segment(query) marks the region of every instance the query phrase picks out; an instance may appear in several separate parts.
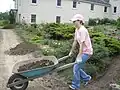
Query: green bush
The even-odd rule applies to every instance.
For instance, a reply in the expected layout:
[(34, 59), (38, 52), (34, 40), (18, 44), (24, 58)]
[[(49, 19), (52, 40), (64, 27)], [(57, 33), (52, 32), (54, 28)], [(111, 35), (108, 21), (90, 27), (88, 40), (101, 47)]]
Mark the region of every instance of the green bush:
[(39, 28), (35, 28), (38, 26), (34, 26), (37, 24), (34, 24), (30, 26), (26, 26), (24, 27), (23, 25), (23, 29), (32, 34), (39, 36), (41, 36), (41, 30), (40, 32)]
[(10, 23), (9, 22), (8, 20), (4, 20), (2, 23), (4, 24), (2, 25), (6, 25)]
[(120, 53), (120, 41), (116, 40), (118, 39), (112, 38), (108, 38), (104, 39), (105, 43), (105, 47), (108, 47), (110, 55), (119, 55)]
[(1, 20), (0, 22), (0, 26), (3, 26), (9, 24), (9, 21), (7, 20)]
[(120, 29), (120, 16), (117, 20), (117, 29)]
[[(100, 45), (104, 47), (102, 48), (107, 47), (109, 51), (108, 51), (110, 56), (113, 55), (118, 55), (120, 52), (120, 41), (117, 40), (117, 39), (107, 36), (103, 33), (101, 32), (97, 32), (94, 30), (95, 31), (90, 31), (90, 37), (92, 38), (93, 44), (99, 44), (96, 46)], [(95, 50), (96, 50), (96, 49), (95, 48)]]
[(8, 24), (4, 26), (3, 25), (3, 29), (14, 29), (15, 27), (15, 25), (13, 24)]
[(109, 24), (116, 25), (117, 21), (112, 19), (104, 18), (102, 19), (96, 18), (94, 19), (89, 19), (88, 25), (93, 26), (98, 25)]
[(116, 25), (117, 23), (117, 21), (113, 19), (112, 18), (110, 22), (112, 25)]
[(72, 25), (64, 24), (52, 23), (48, 23), (44, 25), (43, 26), (42, 30), (44, 31), (44, 37), (46, 38), (58, 40), (61, 39), (69, 39), (73, 38), (74, 28)]
[(96, 24), (96, 19), (89, 19), (88, 24), (90, 26), (95, 26)]
[(102, 19), (100, 20), (100, 24), (105, 24), (109, 23), (110, 25), (111, 21), (111, 20), (107, 18)]

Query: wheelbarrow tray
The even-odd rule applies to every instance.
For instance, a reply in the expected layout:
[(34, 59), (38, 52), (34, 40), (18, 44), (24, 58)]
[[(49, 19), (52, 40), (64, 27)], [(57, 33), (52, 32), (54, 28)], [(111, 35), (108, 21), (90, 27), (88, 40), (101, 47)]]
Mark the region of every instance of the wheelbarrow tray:
[[(23, 76), (29, 78), (34, 77), (38, 77), (39, 75), (39, 77), (49, 73), (50, 72), (57, 67), (58, 61), (56, 57), (54, 56), (44, 56), (40, 58), (30, 59), (32, 60), (27, 60), (20, 62), (16, 63), (13, 68), (12, 72)], [(37, 61), (44, 60), (44, 59), (47, 60), (49, 60), (53, 62), (55, 64), (52, 65), (39, 68), (29, 70), (18, 72), (19, 65), (20, 66), (21, 66), (25, 64), (30, 63)]]
[[(44, 76), (46, 74), (48, 74), (54, 72), (60, 71), (68, 68), (74, 65), (76, 63), (71, 63), (61, 66), (59, 66), (59, 62), (63, 61), (64, 60), (70, 56), (65, 56), (59, 59), (58, 59), (54, 56), (43, 56), (43, 57), (30, 60), (22, 61), (23, 62), (18, 62), (18, 63), (14, 65), (13, 69), (12, 73), (13, 71), (13, 75), (10, 77), (12, 77), (16, 74), (21, 76), (21, 78), (25, 77), (25, 79), (15, 82), (12, 83), (7, 83), (7, 88), (10, 88), (15, 86), (16, 85), (23, 84), (24, 83), (28, 83), (28, 81), (31, 81), (37, 78)], [(52, 65), (40, 68), (38, 68), (30, 70), (19, 72), (18, 71), (19, 66), (23, 65), (27, 63), (30, 63), (34, 61), (39, 61), (44, 59), (46, 59), (51, 61), (55, 64)], [(9, 78), (9, 81), (8, 82), (11, 80)], [(14, 78), (16, 78), (15, 76)], [(27, 89), (27, 86), (26, 87)]]

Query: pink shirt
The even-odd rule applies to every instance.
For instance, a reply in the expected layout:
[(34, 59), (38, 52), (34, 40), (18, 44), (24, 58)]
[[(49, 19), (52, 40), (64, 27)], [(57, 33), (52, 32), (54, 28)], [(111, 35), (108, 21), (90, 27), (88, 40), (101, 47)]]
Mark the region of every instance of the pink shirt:
[(80, 46), (81, 42), (85, 42), (83, 44), (83, 49), (82, 53), (88, 54), (91, 55), (93, 54), (93, 50), (90, 38), (88, 31), (84, 26), (80, 26), (82, 27), (78, 30), (77, 28), (75, 31), (75, 38), (73, 39), (77, 40), (77, 41), (79, 44)]

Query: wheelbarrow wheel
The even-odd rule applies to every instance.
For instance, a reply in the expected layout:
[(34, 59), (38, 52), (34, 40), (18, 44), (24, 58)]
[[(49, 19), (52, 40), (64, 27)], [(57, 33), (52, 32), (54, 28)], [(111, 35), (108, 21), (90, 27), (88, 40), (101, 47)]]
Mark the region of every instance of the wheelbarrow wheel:
[[(27, 78), (20, 75), (16, 74), (14, 74), (9, 78), (8, 83), (9, 84), (22, 80), (26, 79)], [(25, 90), (28, 86), (28, 82), (25, 82), (25, 83), (17, 85), (10, 87), (11, 90)]]

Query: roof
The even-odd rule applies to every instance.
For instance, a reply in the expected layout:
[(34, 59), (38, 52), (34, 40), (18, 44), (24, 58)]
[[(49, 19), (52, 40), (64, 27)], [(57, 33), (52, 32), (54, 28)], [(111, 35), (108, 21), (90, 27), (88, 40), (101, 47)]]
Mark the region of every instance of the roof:
[(76, 1), (81, 1), (82, 2), (95, 4), (107, 6), (112, 6), (109, 4), (109, 0), (78, 0)]

